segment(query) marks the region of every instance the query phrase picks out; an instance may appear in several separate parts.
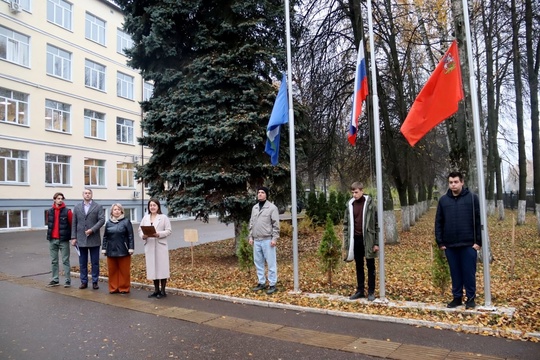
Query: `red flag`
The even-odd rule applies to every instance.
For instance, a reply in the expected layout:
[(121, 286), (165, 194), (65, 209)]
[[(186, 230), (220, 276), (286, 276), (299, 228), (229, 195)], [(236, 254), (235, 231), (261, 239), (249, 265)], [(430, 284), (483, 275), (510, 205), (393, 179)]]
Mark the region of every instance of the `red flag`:
[(458, 49), (456, 39), (452, 44), (441, 60), (414, 102), (400, 130), (411, 146), (413, 146), (426, 134), (437, 125), (458, 111), (458, 102), (464, 98)]

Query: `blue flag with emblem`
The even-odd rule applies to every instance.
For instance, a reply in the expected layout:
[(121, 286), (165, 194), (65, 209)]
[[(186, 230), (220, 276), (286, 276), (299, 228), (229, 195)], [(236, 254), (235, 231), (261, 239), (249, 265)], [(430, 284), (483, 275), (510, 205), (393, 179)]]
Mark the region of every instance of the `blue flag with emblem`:
[(282, 125), (288, 122), (288, 100), (287, 91), (286, 74), (283, 74), (281, 85), (277, 96), (274, 105), (267, 128), (267, 139), (265, 151), (271, 158), (271, 164), (275, 166), (278, 162), (280, 139), (280, 129)]

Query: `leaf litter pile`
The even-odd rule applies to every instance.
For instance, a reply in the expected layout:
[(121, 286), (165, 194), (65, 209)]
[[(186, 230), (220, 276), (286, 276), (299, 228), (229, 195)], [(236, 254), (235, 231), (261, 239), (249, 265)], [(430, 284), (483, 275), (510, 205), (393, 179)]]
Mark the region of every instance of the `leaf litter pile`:
[[(493, 307), (512, 307), (516, 309), (512, 316), (503, 314), (493, 315), (488, 312), (454, 311), (450, 312), (415, 308), (399, 308), (386, 306), (382, 304), (336, 300), (328, 296), (308, 297), (306, 293), (349, 296), (354, 292), (356, 281), (354, 263), (342, 263), (332, 277), (332, 285), (328, 284), (327, 275), (322, 273), (317, 252), (324, 229), (312, 227), (308, 219), (298, 220), (299, 287), (301, 293), (294, 293), (292, 237), (291, 224), (282, 221), (281, 237), (278, 242), (278, 291), (272, 295), (249, 290), (257, 283), (255, 268), (241, 272), (234, 251), (234, 239), (230, 239), (193, 246), (194, 266), (190, 247), (170, 250), (170, 262), (171, 276), (167, 286), (175, 288), (309, 307), (349, 312), (381, 315), (454, 324), (458, 331), (464, 331), (459, 326), (466, 326), (468, 331), (477, 333), (538, 342), (539, 338), (529, 333), (540, 333), (540, 237), (536, 229), (536, 217), (531, 213), (527, 213), (525, 225), (515, 226), (515, 237), (512, 230), (516, 212), (506, 210), (506, 220), (500, 221), (490, 216), (488, 229), (494, 262), (490, 265), (491, 285), (491, 298)], [(432, 285), (431, 258), (431, 245), (434, 240), (433, 225), (435, 210), (431, 209), (419, 219), (409, 232), (400, 232), (398, 245), (385, 245), (386, 298), (390, 301), (412, 301), (436, 305), (445, 304), (451, 300), (450, 284), (443, 294)], [(153, 284), (146, 276), (144, 255), (134, 255), (132, 259), (132, 281)], [(483, 265), (478, 263), (477, 276), (477, 306), (484, 305)], [(101, 276), (107, 276), (107, 262), (101, 259)], [(335, 226), (336, 232), (341, 238), (342, 226)], [(496, 331), (483, 331), (482, 328), (489, 328)], [(377, 279), (379, 266), (377, 259)], [(377, 283), (376, 296), (379, 290)]]

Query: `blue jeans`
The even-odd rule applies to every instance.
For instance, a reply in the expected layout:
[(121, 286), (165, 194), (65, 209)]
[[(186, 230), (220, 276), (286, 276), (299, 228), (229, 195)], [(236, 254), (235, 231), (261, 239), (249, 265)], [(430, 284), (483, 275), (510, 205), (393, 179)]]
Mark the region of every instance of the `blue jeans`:
[(270, 239), (266, 240), (255, 240), (253, 243), (253, 253), (254, 263), (257, 271), (258, 283), (261, 284), (266, 284), (265, 269), (265, 260), (268, 267), (268, 281), (270, 286), (275, 286), (277, 282), (277, 268), (276, 251), (276, 247), (270, 245), (271, 241)]
[(79, 247), (80, 253), (79, 259), (80, 271), (80, 277), (81, 283), (86, 284), (88, 283), (88, 253), (90, 253), (92, 282), (97, 284), (99, 277), (99, 259), (100, 249), (99, 245), (94, 247)]
[(476, 277), (477, 251), (471, 246), (465, 246), (463, 247), (454, 247), (446, 248), (445, 252), (449, 265), (452, 282), (452, 292), (454, 298), (463, 298), (463, 289), (465, 289), (466, 296), (468, 300), (474, 299), (476, 295)]
[(59, 258), (58, 254), (60, 250), (63, 267), (65, 278), (67, 283), (71, 281), (70, 274), (70, 245), (69, 241), (61, 241), (58, 239), (52, 239), (49, 243), (49, 247), (51, 260), (52, 274), (52, 280), (58, 282), (59, 282)]

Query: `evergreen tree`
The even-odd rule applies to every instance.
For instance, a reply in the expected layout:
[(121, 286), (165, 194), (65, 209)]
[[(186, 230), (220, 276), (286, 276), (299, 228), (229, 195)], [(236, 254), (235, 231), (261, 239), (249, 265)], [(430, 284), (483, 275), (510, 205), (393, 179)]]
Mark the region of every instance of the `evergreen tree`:
[(432, 242), (432, 251), (434, 255), (432, 265), (432, 278), (433, 286), (441, 292), (439, 293), (443, 296), (446, 291), (447, 287), (450, 282), (450, 276), (449, 267), (443, 250), (440, 250), (436, 242)]
[(241, 227), (241, 231), (239, 237), (239, 243), (237, 249), (237, 253), (239, 268), (242, 270), (247, 270), (250, 274), (251, 269), (254, 265), (253, 258), (253, 246), (249, 245), (248, 238), (249, 234), (247, 222), (242, 222)]
[(315, 191), (310, 191), (308, 195), (306, 210), (306, 215), (312, 219), (313, 221), (316, 216), (317, 214), (318, 203), (317, 205), (317, 197), (315, 193)]
[(326, 219), (326, 226), (324, 234), (320, 244), (318, 253), (321, 261), (321, 267), (323, 272), (327, 274), (328, 282), (331, 287), (332, 283), (332, 275), (338, 267), (341, 261), (341, 242), (335, 231), (333, 221), (329, 213)]
[(328, 205), (327, 203), (326, 194), (322, 192), (318, 194), (317, 201), (317, 207), (316, 214), (313, 219), (316, 224), (319, 225), (323, 225), (326, 219), (328, 212)]
[(338, 209), (337, 195), (335, 191), (331, 191), (330, 194), (328, 201), (328, 214), (330, 215), (334, 225), (336, 225), (342, 220), (340, 216), (341, 212), (339, 208)]
[(271, 187), (289, 181), (288, 154), (288, 136), (281, 136), (280, 166), (271, 167), (269, 156), (265, 154), (266, 128), (279, 85), (272, 83), (272, 79), (281, 79), (280, 71), (285, 71), (285, 37), (284, 10), (282, 2), (277, 0), (257, 1), (233, 0), (224, 2), (176, 0), (115, 0), (125, 13), (125, 30), (131, 35), (135, 46), (127, 50), (129, 65), (140, 70), (144, 79), (153, 83), (154, 91), (150, 100), (142, 103), (145, 115), (141, 125), (145, 135), (138, 141), (152, 150), (151, 158), (139, 168), (136, 175), (148, 184), (150, 195), (166, 200), (170, 215), (193, 214), (206, 221), (211, 213), (217, 214), (222, 222), (235, 224), (235, 232), (238, 238), (241, 222), (249, 218), (251, 205), (256, 201), (255, 189), (263, 184)]

